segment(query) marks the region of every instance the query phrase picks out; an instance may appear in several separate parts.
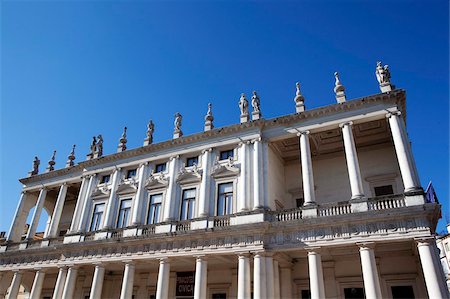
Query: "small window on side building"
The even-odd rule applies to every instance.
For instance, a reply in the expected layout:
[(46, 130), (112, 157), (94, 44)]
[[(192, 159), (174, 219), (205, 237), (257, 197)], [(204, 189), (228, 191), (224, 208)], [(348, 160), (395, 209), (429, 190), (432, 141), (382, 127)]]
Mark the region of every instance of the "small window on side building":
[(382, 185), (384, 186), (380, 186), (374, 187), (375, 196), (379, 196), (392, 195), (394, 194), (393, 190), (393, 186), (391, 185)]

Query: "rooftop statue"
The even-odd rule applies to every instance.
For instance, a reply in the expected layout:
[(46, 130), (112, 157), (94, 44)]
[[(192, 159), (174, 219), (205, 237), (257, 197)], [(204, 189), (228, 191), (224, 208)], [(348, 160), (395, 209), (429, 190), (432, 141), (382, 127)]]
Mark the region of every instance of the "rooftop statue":
[(380, 61), (377, 62), (376, 72), (376, 76), (378, 81), (380, 85), (388, 83), (387, 84), (391, 83), (390, 80), (391, 77), (388, 65), (382, 66), (382, 62)]
[(248, 115), (248, 101), (244, 93), (242, 93), (239, 102), (239, 107), (241, 112), (241, 116)]
[(39, 169), (40, 161), (36, 155), (33, 161), (32, 169), (29, 173), (30, 176), (35, 175), (39, 173)]
[(96, 147), (97, 141), (95, 136), (93, 136), (93, 140), (90, 147), (90, 151), (91, 151), (90, 155), (93, 157), (96, 151)]
[(55, 150), (52, 155), (51, 159), (48, 162), (48, 167), (46, 169), (47, 172), (53, 171), (54, 169), (54, 165), (56, 164), (55, 161), (56, 154), (56, 150)]
[(178, 138), (182, 136), (183, 134), (181, 130), (182, 120), (182, 116), (181, 114), (177, 112), (175, 115), (174, 126), (174, 131), (173, 138)]
[(305, 110), (304, 102), (304, 98), (300, 91), (300, 84), (298, 81), (296, 84), (296, 95), (294, 99), (294, 101), (296, 104), (296, 111), (297, 113), (302, 112)]
[(66, 167), (74, 166), (75, 154), (75, 149), (76, 145), (74, 144), (70, 153), (68, 157), (68, 159), (66, 163)]
[(208, 131), (213, 129), (214, 127), (213, 122), (214, 118), (212, 114), (212, 104), (210, 103), (208, 103), (208, 108), (207, 115), (206, 113), (204, 120), (205, 118), (204, 131)]
[(101, 134), (97, 136), (96, 151), (97, 157), (101, 157), (103, 154), (103, 139)]
[(252, 102), (251, 102), (252, 104), (253, 112), (258, 112), (259, 114), (260, 110), (260, 100), (258, 96), (256, 91), (253, 91)]
[(144, 140), (144, 146), (151, 144), (153, 142), (154, 124), (152, 120), (151, 119), (147, 125), (147, 130), (146, 134), (147, 136)]
[(126, 150), (127, 136), (126, 131), (127, 133), (127, 127), (124, 127), (122, 136), (121, 137), (119, 140), (119, 144), (118, 147), (117, 152), (121, 152)]
[(337, 72), (334, 73), (335, 79), (335, 84), (334, 91), (336, 95), (336, 99), (338, 103), (342, 103), (346, 101), (345, 88), (341, 82), (339, 77), (339, 73)]

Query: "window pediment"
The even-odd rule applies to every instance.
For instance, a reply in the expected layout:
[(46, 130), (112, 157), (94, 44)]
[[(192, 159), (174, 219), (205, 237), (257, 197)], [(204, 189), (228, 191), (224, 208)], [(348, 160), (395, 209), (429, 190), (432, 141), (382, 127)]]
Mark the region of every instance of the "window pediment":
[(212, 177), (217, 178), (233, 176), (237, 176), (240, 172), (240, 168), (236, 165), (233, 159), (229, 159), (224, 163), (222, 163), (216, 160), (216, 161), (212, 169), (212, 174), (211, 172)]
[(145, 185), (146, 188), (149, 189), (166, 188), (168, 185), (168, 178), (163, 174), (165, 173), (159, 173), (157, 174), (153, 174), (146, 180)]
[(125, 193), (134, 192), (137, 190), (138, 186), (137, 181), (133, 178), (131, 179), (122, 180), (117, 189), (117, 193)]
[(202, 170), (198, 169), (198, 168), (194, 163), (194, 166), (189, 168), (182, 167), (180, 171), (177, 176), (177, 183), (181, 184), (185, 184), (195, 182), (200, 182), (202, 177)]
[(110, 192), (110, 190), (106, 184), (102, 186), (100, 186), (95, 188), (91, 195), (91, 196), (95, 198), (96, 197), (109, 196)]

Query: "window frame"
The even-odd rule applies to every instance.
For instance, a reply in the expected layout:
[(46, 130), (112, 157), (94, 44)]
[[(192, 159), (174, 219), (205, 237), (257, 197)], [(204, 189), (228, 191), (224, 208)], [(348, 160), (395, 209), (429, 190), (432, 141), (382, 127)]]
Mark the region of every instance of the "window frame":
[[(137, 176), (137, 168), (133, 168), (126, 170), (125, 177), (125, 179), (129, 179), (136, 178)], [(134, 172), (134, 174), (130, 176), (130, 172)]]
[[(128, 227), (129, 225), (130, 220), (131, 216), (131, 212), (133, 204), (133, 197), (122, 197), (124, 198), (119, 198), (119, 203), (117, 211), (116, 224), (115, 228), (118, 229), (122, 229)], [(125, 222), (122, 219), (122, 226), (119, 226), (119, 221), (121, 217), (121, 211), (123, 210), (128, 210), (127, 215)], [(130, 206), (127, 208), (122, 209), (122, 204), (124, 201), (128, 201), (130, 202)]]
[[(92, 210), (89, 224), (88, 229), (89, 232), (93, 232), (97, 231), (101, 229), (103, 225), (104, 217), (106, 206), (106, 202), (104, 201), (99, 201), (95, 202), (94, 200), (92, 207)], [(94, 222), (94, 215), (96, 214), (95, 210), (97, 206), (102, 205), (103, 205), (104, 207), (102, 212), (101, 215), (100, 222), (99, 220), (97, 229), (93, 230), (92, 231), (92, 226)], [(97, 213), (98, 215), (98, 212)]]
[(231, 157), (233, 159), (234, 159), (236, 155), (235, 150), (234, 148), (230, 148), (232, 149), (228, 149), (220, 150), (219, 153), (218, 158), (219, 156), (219, 161), (224, 161), (229, 159), (230, 157), (230, 156), (225, 157), (227, 158), (222, 158), (222, 155), (225, 153), (231, 153)]
[[(185, 167), (193, 167), (194, 165), (199, 166), (199, 156), (197, 155), (195, 156), (187, 157), (185, 163)], [(189, 161), (192, 161), (190, 160), (195, 161), (190, 165), (189, 166)]]
[[(110, 183), (111, 179), (111, 174), (103, 174), (105, 175), (101, 175), (99, 182), (99, 186), (100, 185), (106, 184), (105, 185)], [(105, 178), (108, 177), (108, 180), (106, 181), (104, 181), (104, 177)]]
[[(232, 180), (226, 179), (222, 180), (217, 180), (216, 182), (215, 195), (215, 202), (214, 215), (217, 216), (224, 216), (231, 215), (235, 213), (236, 213), (236, 180), (234, 179)], [(219, 215), (218, 213), (220, 192), (219, 188), (221, 187), (219, 186), (224, 184), (231, 184), (233, 190), (232, 191), (231, 209), (231, 213), (227, 214)]]
[[(154, 173), (162, 173), (167, 171), (167, 162), (161, 162), (163, 163), (159, 163), (155, 164), (155, 168), (153, 169), (155, 169)], [(162, 170), (158, 170), (158, 167), (162, 166), (161, 167), (163, 166), (163, 169)]]
[[(161, 190), (157, 190), (157, 191), (149, 193), (147, 197), (147, 205), (145, 221), (146, 225), (152, 225), (157, 224), (161, 222), (161, 217), (163, 210), (163, 203), (165, 199), (165, 192), (164, 192)], [(152, 197), (152, 196), (161, 195), (161, 202), (159, 205), (160, 207), (157, 221), (152, 223), (148, 223), (149, 216), (150, 212), (150, 208), (151, 206), (150, 201)]]
[[(190, 185), (192, 186), (187, 186), (183, 188), (182, 189), (179, 210), (179, 218), (178, 216), (179, 221), (186, 221), (194, 219), (197, 217), (198, 199), (197, 200), (198, 194), (198, 188), (195, 186)], [(189, 218), (187, 214), (186, 219), (182, 219), (182, 210), (183, 204), (185, 200), (184, 195), (186, 191), (190, 191), (194, 190), (196, 196), (188, 198), (189, 199), (188, 206), (188, 215), (191, 210), (192, 214), (192, 218)], [(191, 209), (191, 204), (193, 198), (194, 206), (192, 211)]]

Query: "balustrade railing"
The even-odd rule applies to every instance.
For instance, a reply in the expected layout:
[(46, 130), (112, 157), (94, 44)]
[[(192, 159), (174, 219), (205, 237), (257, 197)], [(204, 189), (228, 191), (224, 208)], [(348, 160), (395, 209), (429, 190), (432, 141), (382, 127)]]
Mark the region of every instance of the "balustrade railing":
[(93, 241), (95, 237), (95, 233), (94, 232), (90, 232), (86, 234), (85, 233), (84, 240), (85, 241)]
[(176, 225), (176, 230), (177, 232), (182, 231), (189, 231), (190, 229), (191, 221), (181, 221), (183, 222), (178, 222)]
[(230, 217), (228, 216), (218, 216), (213, 219), (213, 226), (216, 227), (225, 227), (230, 226)]
[(123, 237), (123, 229), (119, 229), (121, 230), (116, 230), (111, 233), (111, 238), (113, 239), (117, 239)]
[(147, 236), (155, 234), (155, 225), (150, 225), (152, 226), (147, 226), (142, 229), (142, 234), (140, 235), (144, 236)]
[(372, 198), (368, 200), (368, 206), (369, 210), (378, 210), (391, 209), (404, 207), (406, 206), (405, 199), (403, 195), (398, 195), (396, 196), (389, 196), (376, 198)]
[(330, 204), (320, 205), (318, 209), (318, 217), (335, 216), (349, 214), (351, 213), (351, 204), (347, 202), (343, 203), (337, 203)]
[(302, 219), (302, 210), (301, 208), (298, 208), (294, 209), (280, 211), (276, 211), (274, 214), (274, 220), (283, 222), (285, 221), (289, 221)]

